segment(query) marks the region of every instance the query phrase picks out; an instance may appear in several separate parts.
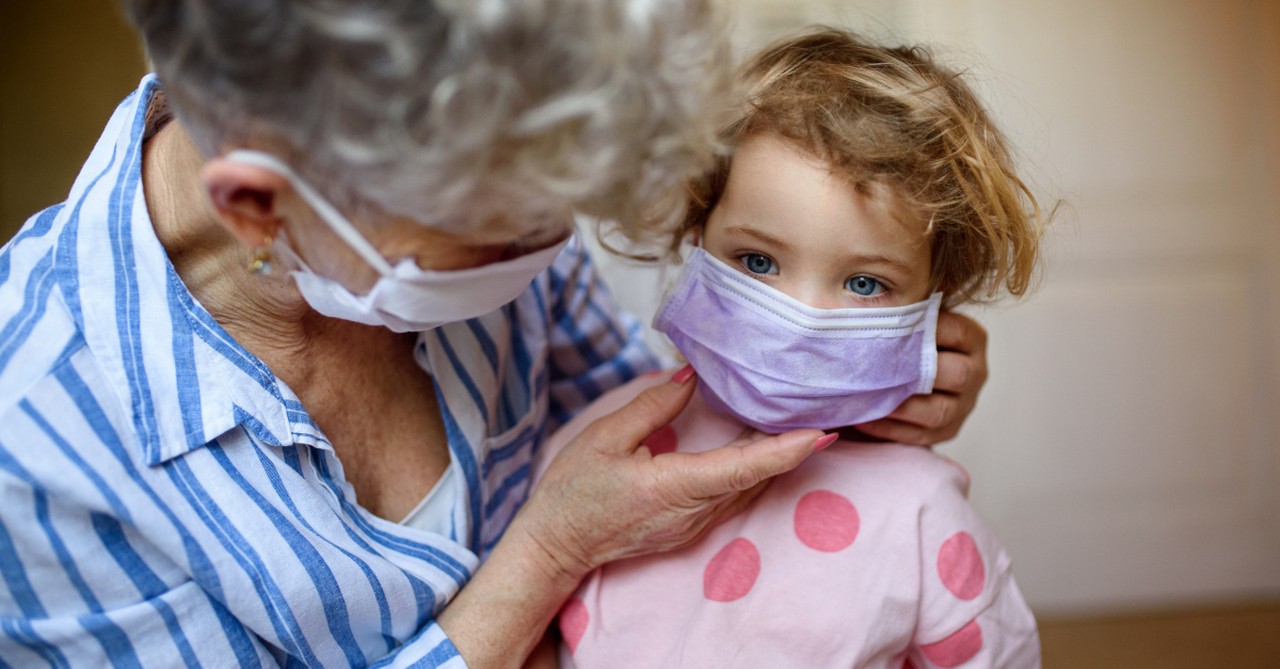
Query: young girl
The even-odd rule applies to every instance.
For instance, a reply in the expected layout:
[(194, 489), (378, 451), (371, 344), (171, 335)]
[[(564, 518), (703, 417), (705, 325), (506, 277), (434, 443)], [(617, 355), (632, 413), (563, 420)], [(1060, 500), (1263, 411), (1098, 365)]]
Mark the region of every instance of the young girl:
[[(1015, 174), (1003, 139), (967, 85), (920, 49), (881, 48), (840, 30), (818, 29), (774, 44), (744, 66), (749, 101), (724, 135), (734, 154), (695, 186), (684, 231), (697, 245), (655, 320), (697, 372), (700, 393), (680, 417), (645, 441), (655, 458), (721, 446), (750, 428), (773, 433), (799, 428), (836, 430), (886, 416), (910, 394), (930, 392), (936, 369), (934, 329), (939, 309), (1027, 290), (1035, 259), (1041, 217), (1035, 200)], [(666, 554), (611, 563), (594, 573), (560, 612), (561, 664), (581, 669), (636, 667), (1034, 667), (1040, 664), (1035, 622), (1010, 574), (1010, 560), (967, 503), (968, 476), (959, 465), (925, 448), (844, 440), (816, 454), (793, 472), (776, 479), (747, 507), (689, 547)], [(593, 420), (666, 378), (640, 379), (606, 396), (555, 436), (546, 457)]]

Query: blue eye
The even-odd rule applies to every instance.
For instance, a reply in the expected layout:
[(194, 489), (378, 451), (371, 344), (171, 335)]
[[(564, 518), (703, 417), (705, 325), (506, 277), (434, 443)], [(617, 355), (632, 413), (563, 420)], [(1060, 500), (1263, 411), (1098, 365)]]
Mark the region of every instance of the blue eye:
[(747, 253), (739, 256), (739, 260), (747, 271), (754, 274), (769, 274), (776, 273), (777, 270), (775, 262), (770, 258), (762, 254), (754, 253)]
[(879, 280), (869, 276), (864, 275), (860, 275), (849, 278), (845, 284), (846, 290), (861, 296), (872, 296), (884, 292), (884, 287)]

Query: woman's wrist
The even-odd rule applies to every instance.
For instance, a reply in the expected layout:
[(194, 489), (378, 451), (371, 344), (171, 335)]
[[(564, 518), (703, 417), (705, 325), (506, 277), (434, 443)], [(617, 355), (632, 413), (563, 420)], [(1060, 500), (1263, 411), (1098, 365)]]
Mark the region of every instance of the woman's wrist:
[[(535, 491), (502, 537), (512, 539), (512, 550), (519, 550), (532, 569), (538, 569), (539, 573), (550, 581), (566, 587), (572, 592), (583, 578), (607, 561), (595, 555), (580, 541), (573, 541), (576, 536), (571, 527), (571, 513), (539, 513), (540, 508), (556, 509), (571, 508), (565, 506), (576, 502), (569, 499), (560, 499), (549, 490)], [(538, 492), (547, 492), (547, 498), (543, 498)]]
[(577, 546), (570, 545), (536, 513), (537, 502), (532, 498), (514, 519), (504, 534), (503, 541), (510, 541), (508, 548), (514, 552), (518, 552), (529, 569), (540, 575), (547, 583), (566, 588), (566, 595), (573, 591), (584, 577), (599, 566), (600, 562), (594, 562)]
[(581, 580), (590, 570), (585, 564), (564, 558), (556, 553), (556, 546), (539, 536), (523, 513), (518, 514), (479, 570), (440, 615), (437, 621), (472, 669), (484, 669), (522, 666), (524, 660), (540, 641), (565, 600), (574, 592)]

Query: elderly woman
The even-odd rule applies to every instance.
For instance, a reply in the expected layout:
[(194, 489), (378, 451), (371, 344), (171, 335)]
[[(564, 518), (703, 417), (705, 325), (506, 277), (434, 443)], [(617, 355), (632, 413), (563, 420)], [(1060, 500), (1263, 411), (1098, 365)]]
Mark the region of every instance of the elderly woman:
[[(636, 232), (665, 220), (656, 206), (709, 158), (713, 122), (706, 109), (721, 90), (723, 49), (704, 1), (568, 0), (519, 2), (136, 0), (127, 6), (157, 71), (117, 108), (65, 203), (34, 216), (0, 254), (0, 559), (3, 563), (0, 657), (9, 666), (268, 665), (520, 666), (580, 577), (607, 560), (682, 546), (830, 439), (811, 429), (776, 436), (750, 435), (709, 454), (651, 457), (641, 441), (679, 412), (696, 385), (688, 369), (589, 429), (558, 458), (538, 490), (529, 492), (529, 464), (546, 433), (600, 393), (656, 366), (631, 320), (616, 312), (571, 228), (573, 210), (613, 219)], [(944, 320), (943, 394), (910, 400), (894, 419), (867, 427), (882, 436), (928, 444), (955, 434), (985, 378), (984, 333), (966, 318)]]

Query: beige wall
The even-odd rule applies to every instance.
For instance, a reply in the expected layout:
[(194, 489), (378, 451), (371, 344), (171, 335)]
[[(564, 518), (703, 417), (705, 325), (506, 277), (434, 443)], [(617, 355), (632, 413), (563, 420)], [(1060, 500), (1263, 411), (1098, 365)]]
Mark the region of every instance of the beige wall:
[(0, 243), (8, 240), (32, 213), (62, 200), (115, 106), (134, 88), (146, 67), (133, 33), (110, 0), (3, 0), (0, 4)]

